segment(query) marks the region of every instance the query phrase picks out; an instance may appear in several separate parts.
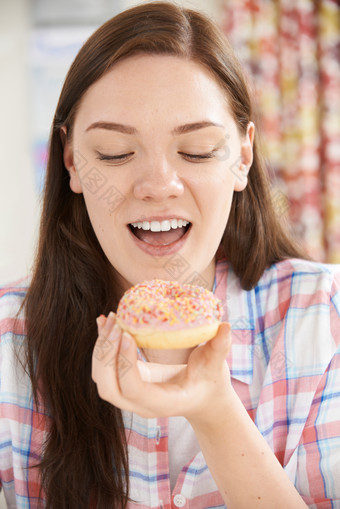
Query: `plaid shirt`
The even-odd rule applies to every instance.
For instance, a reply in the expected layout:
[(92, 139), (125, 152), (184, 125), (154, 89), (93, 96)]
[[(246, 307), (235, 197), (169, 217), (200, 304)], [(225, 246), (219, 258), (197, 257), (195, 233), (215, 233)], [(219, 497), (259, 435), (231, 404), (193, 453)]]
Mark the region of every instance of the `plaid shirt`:
[[(224, 320), (231, 322), (233, 332), (233, 344), (228, 358), (233, 384), (245, 407), (308, 506), (317, 509), (340, 508), (340, 272), (336, 273), (336, 267), (298, 260), (287, 260), (274, 265), (265, 271), (257, 286), (249, 291), (242, 290), (236, 277), (226, 261), (219, 262), (216, 269), (215, 293), (224, 303)], [(40, 458), (43, 440), (48, 432), (48, 417), (33, 410), (29, 380), (20, 368), (15, 368), (13, 345), (21, 345), (25, 339), (25, 326), (23, 317), (15, 324), (13, 319), (25, 294), (26, 284), (20, 283), (10, 288), (3, 289), (0, 294), (1, 358), (1, 384), (0, 467), (1, 481), (9, 508), (36, 508), (39, 485), (37, 469), (26, 470)], [(171, 494), (170, 490), (168, 452), (168, 419), (145, 419), (124, 411), (124, 420), (128, 439), (131, 487), (130, 496), (135, 502), (129, 504), (129, 509), (173, 508), (214, 509), (225, 507), (201, 452), (184, 465)]]

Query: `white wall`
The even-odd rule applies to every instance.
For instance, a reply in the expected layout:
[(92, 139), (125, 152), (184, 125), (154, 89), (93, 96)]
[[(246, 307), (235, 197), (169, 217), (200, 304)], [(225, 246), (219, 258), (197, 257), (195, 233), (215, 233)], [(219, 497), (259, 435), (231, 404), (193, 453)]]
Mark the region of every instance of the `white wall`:
[[(218, 20), (219, 15), (223, 1), (224, 0), (174, 0), (173, 3), (189, 8), (200, 10), (204, 12), (216, 20)], [(126, 8), (140, 4), (145, 3), (149, 0), (125, 0)]]
[(28, 3), (24, 0), (1, 0), (0, 5), (0, 67), (1, 71), (0, 86), (0, 225), (0, 284), (22, 276), (27, 270), (31, 262), (36, 229), (38, 210), (38, 202), (34, 187), (33, 167), (30, 155), (30, 120), (28, 116), (28, 105), (29, 97), (27, 79), (27, 59), (28, 17), (27, 7)]
[[(30, 32), (30, 0), (0, 0), (0, 158), (0, 285), (8, 283), (26, 275), (32, 264), (35, 246), (37, 238), (40, 208), (38, 193), (36, 189), (35, 178), (31, 150), (33, 118), (31, 118), (30, 103), (28, 44)], [(178, 4), (202, 10), (217, 20), (222, 0), (177, 0)], [(131, 0), (125, 0), (126, 8), (143, 2)]]

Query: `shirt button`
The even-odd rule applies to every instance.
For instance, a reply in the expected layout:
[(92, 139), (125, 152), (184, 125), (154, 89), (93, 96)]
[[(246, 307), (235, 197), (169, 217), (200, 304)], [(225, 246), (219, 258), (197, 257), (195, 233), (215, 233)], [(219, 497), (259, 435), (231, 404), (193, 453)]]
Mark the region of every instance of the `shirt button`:
[(180, 508), (185, 506), (186, 504), (186, 499), (183, 495), (179, 494), (178, 494), (176, 495), (175, 495), (173, 500), (175, 505), (175, 506)]
[(161, 437), (161, 430), (160, 426), (157, 426), (156, 429), (156, 433), (155, 440), (157, 445), (159, 445)]

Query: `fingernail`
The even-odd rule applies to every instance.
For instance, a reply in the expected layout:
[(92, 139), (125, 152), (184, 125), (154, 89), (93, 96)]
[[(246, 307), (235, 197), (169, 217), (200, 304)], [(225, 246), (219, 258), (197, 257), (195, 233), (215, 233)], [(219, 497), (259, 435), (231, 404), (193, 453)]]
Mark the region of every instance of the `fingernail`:
[(108, 324), (111, 328), (112, 327), (116, 320), (116, 317), (114, 313), (112, 312), (111, 311), (108, 315), (107, 321), (108, 319)]
[(118, 324), (115, 324), (111, 332), (110, 333), (109, 332), (108, 339), (112, 341), (116, 341), (119, 337), (121, 332), (121, 330)]
[(104, 315), (100, 315), (100, 316), (96, 318), (96, 320), (98, 327), (99, 327), (103, 326), (106, 320), (105, 316)]
[(121, 350), (126, 350), (130, 347), (132, 339), (130, 335), (130, 334), (126, 333), (128, 332), (123, 332), (121, 346)]

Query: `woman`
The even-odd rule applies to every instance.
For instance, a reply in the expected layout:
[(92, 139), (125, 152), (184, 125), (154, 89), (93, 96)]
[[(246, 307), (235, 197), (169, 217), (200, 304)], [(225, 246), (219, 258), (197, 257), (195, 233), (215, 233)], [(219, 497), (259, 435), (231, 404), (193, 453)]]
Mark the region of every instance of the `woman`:
[[(32, 280), (3, 290), (1, 341), (2, 434), (1, 474), (7, 500), (14, 507), (85, 508), (226, 507), (334, 507), (340, 500), (336, 477), (339, 466), (339, 409), (339, 342), (340, 338), (339, 279), (328, 267), (307, 261), (284, 231), (271, 203), (267, 179), (259, 155), (251, 103), (242, 71), (229, 46), (217, 28), (201, 14), (165, 3), (151, 2), (124, 12), (103, 25), (82, 47), (65, 80), (52, 128), (39, 247)], [(191, 351), (138, 351), (133, 339), (115, 326), (115, 311), (124, 289), (152, 277), (197, 282), (215, 292), (224, 301), (224, 322), (217, 337)], [(15, 322), (14, 318), (22, 301), (24, 306)]]

